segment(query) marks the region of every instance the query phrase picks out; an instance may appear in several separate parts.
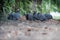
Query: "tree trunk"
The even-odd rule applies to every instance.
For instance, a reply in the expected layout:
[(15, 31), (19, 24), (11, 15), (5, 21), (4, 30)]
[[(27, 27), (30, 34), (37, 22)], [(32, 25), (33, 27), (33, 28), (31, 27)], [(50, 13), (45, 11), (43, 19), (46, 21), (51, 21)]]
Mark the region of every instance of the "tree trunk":
[(19, 10), (19, 4), (20, 0), (15, 0), (15, 12), (18, 8)]

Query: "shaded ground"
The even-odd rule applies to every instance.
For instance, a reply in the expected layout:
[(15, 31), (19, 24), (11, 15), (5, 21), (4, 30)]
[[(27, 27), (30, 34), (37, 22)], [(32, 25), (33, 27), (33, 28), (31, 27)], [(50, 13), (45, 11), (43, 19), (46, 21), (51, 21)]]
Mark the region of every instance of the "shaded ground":
[(3, 23), (5, 24), (0, 25), (0, 40), (60, 40), (60, 22), (58, 21), (52, 20), (48, 20), (50, 21), (40, 22), (41, 21), (33, 22), (35, 21), (31, 22), (27, 21), (23, 22), (17, 21), (10, 21)]

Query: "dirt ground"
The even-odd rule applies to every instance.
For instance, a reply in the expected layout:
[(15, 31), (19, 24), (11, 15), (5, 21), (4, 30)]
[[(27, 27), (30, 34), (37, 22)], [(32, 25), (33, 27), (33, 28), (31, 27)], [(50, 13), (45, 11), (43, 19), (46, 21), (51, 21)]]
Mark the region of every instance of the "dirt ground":
[(1, 24), (0, 22), (0, 40), (60, 40), (60, 22), (55, 20), (49, 20), (47, 21), (42, 22), (38, 21), (34, 21), (36, 22), (32, 21), (33, 22), (28, 21), (20, 22), (22, 21), (8, 21)]

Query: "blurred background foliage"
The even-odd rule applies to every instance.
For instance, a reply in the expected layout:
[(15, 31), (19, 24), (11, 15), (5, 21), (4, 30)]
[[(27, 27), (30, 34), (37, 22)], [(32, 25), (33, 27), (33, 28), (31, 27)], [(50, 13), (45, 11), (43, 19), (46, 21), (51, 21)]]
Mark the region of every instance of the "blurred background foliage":
[[(33, 12), (33, 11), (45, 13), (49, 13), (51, 11), (60, 11), (60, 0), (4, 0), (4, 5), (3, 9), (4, 13), (8, 13), (15, 10), (16, 7), (17, 8), (19, 8), (21, 13), (23, 14), (24, 13)], [(13, 7), (15, 6), (15, 8)]]
[(3, 0), (4, 2), (4, 4), (2, 8), (3, 8), (3, 11), (4, 17), (8, 15), (6, 14), (8, 14), (13, 11), (15, 12), (16, 9), (20, 9), (20, 12), (23, 16), (24, 13), (28, 13), (29, 12), (33, 13), (33, 11), (36, 11), (38, 14), (38, 12), (43, 13), (43, 14), (48, 13), (52, 11), (53, 11), (57, 12), (55, 11), (60, 12), (60, 0)]

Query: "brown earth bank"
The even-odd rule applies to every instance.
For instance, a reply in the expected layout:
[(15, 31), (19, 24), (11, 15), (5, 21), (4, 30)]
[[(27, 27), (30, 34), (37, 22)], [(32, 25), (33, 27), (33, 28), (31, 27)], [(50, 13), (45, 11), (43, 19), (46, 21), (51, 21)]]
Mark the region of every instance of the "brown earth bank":
[(1, 21), (0, 26), (0, 40), (60, 40), (60, 21), (53, 20), (43, 21), (45, 22), (37, 21), (26, 21), (28, 20), (21, 22), (23, 21), (7, 21), (3, 23)]

